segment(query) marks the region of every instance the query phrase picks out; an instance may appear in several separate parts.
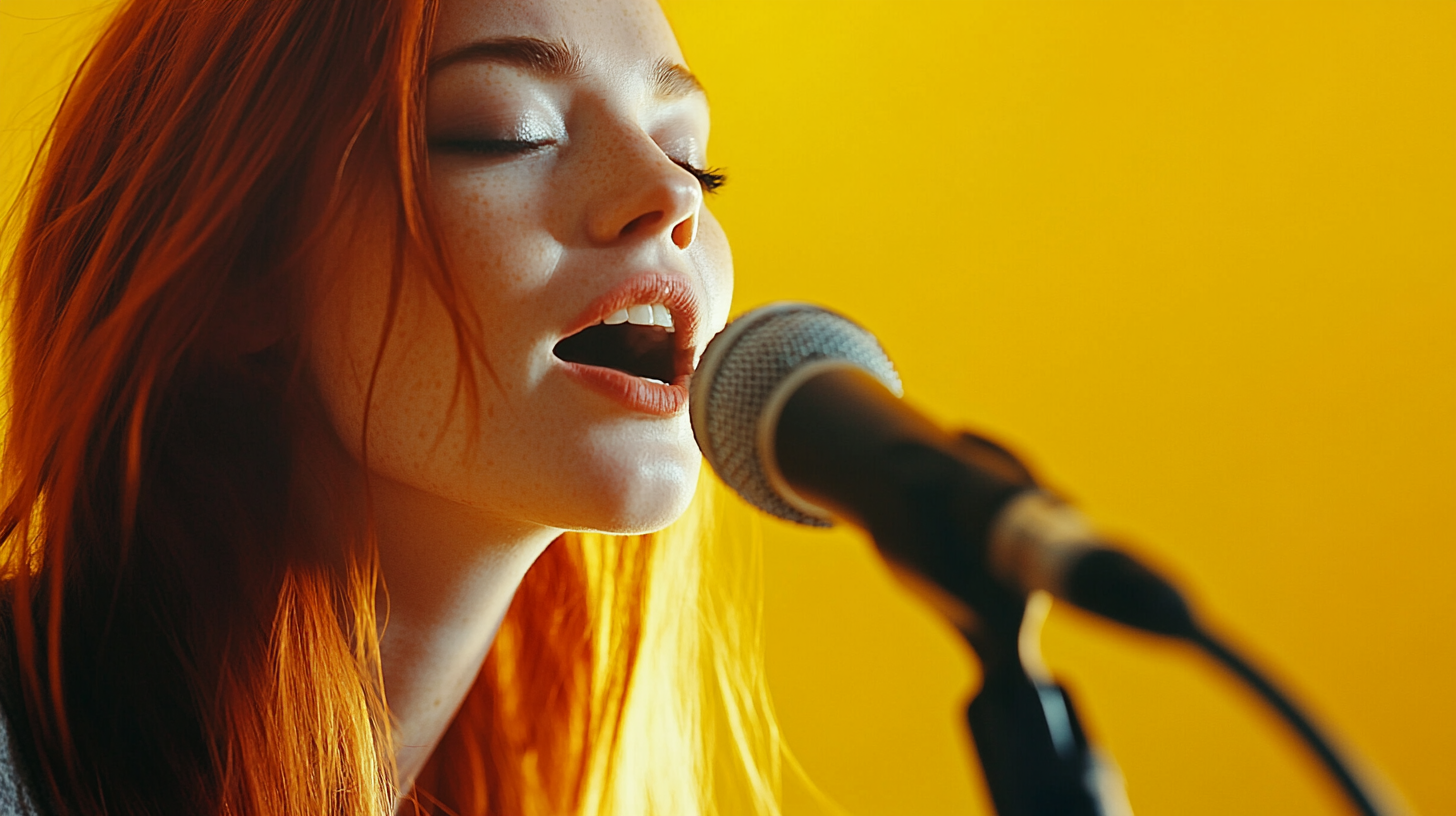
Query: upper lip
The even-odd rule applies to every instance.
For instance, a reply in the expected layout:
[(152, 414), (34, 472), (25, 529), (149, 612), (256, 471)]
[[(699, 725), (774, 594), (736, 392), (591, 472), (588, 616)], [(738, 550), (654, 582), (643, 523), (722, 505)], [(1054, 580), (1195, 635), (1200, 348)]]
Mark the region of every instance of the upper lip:
[(679, 377), (690, 374), (694, 365), (702, 331), (702, 296), (691, 280), (681, 275), (663, 272), (648, 272), (635, 275), (596, 299), (584, 309), (562, 336), (568, 337), (599, 323), (614, 312), (633, 305), (661, 303), (671, 311), (674, 332), (671, 336), (675, 345), (675, 374)]

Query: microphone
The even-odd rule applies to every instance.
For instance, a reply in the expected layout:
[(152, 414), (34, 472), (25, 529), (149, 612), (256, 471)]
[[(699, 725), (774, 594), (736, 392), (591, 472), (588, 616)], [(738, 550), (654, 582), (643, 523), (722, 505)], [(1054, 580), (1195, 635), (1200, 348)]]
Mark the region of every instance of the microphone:
[(850, 320), (826, 309), (801, 303), (777, 303), (742, 314), (709, 343), (690, 383), (692, 429), (703, 454), (725, 483), (756, 508), (803, 525), (827, 526), (840, 519), (866, 530), (892, 566), (965, 632), (972, 633), (1003, 609), (1018, 617), (1027, 596), (1039, 590), (1121, 623), (1158, 634), (1187, 637), (1197, 629), (1187, 604), (1173, 587), (1127, 555), (1107, 545), (1074, 508), (1038, 486), (1027, 468), (1000, 445), (976, 435), (949, 433), (901, 400), (902, 386), (894, 366), (874, 336)]
[(726, 484), (760, 510), (804, 525), (827, 526), (840, 519), (866, 530), (891, 566), (957, 625), (981, 658), (984, 683), (966, 714), (996, 811), (1003, 816), (1110, 816), (1127, 813), (1126, 797), (1105, 759), (1086, 741), (1070, 698), (1041, 665), (1037, 637), (1052, 596), (1134, 628), (1181, 639), (1200, 649), (1256, 692), (1300, 736), (1361, 816), (1378, 816), (1387, 809), (1312, 720), (1252, 663), (1196, 621), (1185, 600), (1171, 584), (1100, 538), (1075, 509), (1038, 485), (1029, 470), (1006, 449), (983, 436), (949, 433), (902, 401), (899, 375), (874, 336), (848, 319), (818, 306), (779, 302), (739, 316), (709, 343), (689, 385), (692, 429), (704, 456)]
[[(978, 436), (948, 433), (900, 400), (902, 388), (894, 367), (873, 335), (837, 314), (806, 304), (780, 303), (741, 315), (709, 343), (689, 386), (692, 429), (705, 456), (724, 481), (750, 503), (778, 517), (819, 527), (841, 519), (864, 529), (901, 578), (953, 622), (973, 646), (983, 666), (981, 689), (967, 708), (967, 720), (996, 811), (1003, 816), (1122, 816), (1130, 811), (1113, 765), (1089, 743), (1068, 693), (1051, 679), (1040, 659), (1038, 634), (1050, 602), (1042, 590), (1078, 601), (1098, 594), (1084, 591), (1108, 552), (1077, 513), (1038, 487), (1028, 470), (1002, 447)], [(1178, 615), (1151, 616), (1153, 628), (1179, 630)], [(1130, 559), (1113, 557), (1113, 574), (1126, 573)], [(1144, 609), (1126, 618), (1149, 623)]]

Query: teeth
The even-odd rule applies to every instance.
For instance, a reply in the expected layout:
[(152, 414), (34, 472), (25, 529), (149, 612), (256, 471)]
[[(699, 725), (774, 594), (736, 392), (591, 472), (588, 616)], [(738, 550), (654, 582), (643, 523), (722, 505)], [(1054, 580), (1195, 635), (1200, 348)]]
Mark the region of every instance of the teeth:
[(628, 307), (627, 311), (628, 317), (628, 322), (633, 325), (640, 325), (649, 326), (654, 324), (654, 318), (652, 306), (645, 304), (639, 304)]
[(633, 325), (656, 326), (664, 328), (669, 332), (674, 332), (674, 327), (671, 312), (663, 303), (638, 304), (616, 311), (602, 321), (607, 325), (617, 325), (623, 323), (629, 323)]

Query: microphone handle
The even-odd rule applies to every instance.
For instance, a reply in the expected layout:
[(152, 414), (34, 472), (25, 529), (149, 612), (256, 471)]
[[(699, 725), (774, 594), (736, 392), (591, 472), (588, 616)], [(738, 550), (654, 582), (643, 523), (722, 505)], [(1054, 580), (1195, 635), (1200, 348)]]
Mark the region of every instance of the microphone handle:
[(997, 517), (1012, 498), (1036, 487), (1030, 476), (1015, 459), (989, 445), (978, 446), (945, 431), (901, 401), (873, 375), (848, 365), (824, 369), (798, 384), (779, 410), (768, 447), (773, 453), (763, 470), (784, 498), (865, 529), (894, 569), (962, 629), (976, 617), (1013, 631), (1019, 624), (1023, 593), (996, 580), (987, 567), (988, 540)]

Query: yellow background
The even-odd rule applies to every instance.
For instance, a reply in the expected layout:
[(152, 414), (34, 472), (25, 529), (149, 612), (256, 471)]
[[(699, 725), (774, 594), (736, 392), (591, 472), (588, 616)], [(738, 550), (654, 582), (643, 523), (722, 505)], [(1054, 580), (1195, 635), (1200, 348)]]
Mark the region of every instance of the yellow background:
[[(671, 0), (666, 5), (692, 67), (707, 83), (714, 107), (713, 161), (729, 169), (730, 182), (714, 205), (735, 247), (738, 309), (782, 298), (823, 301), (876, 331), (901, 369), (909, 399), (946, 422), (987, 430), (1013, 445), (1097, 520), (1183, 580), (1205, 609), (1393, 780), (1421, 814), (1456, 814), (1456, 2), (1175, 2)], [(972, 765), (960, 713), (977, 680), (974, 664), (950, 632), (900, 591), (853, 532), (819, 533), (765, 520), (769, 674), (786, 734), (812, 777), (853, 814), (986, 813)], [(1344, 813), (1302, 756), (1247, 696), (1186, 650), (1103, 626), (1059, 606), (1044, 637), (1049, 663), (1071, 688), (1095, 737), (1120, 761), (1135, 809), (1143, 815)]]
[[(1456, 123), (1456, 2), (1151, 1), (667, 0), (691, 67), (708, 83), (715, 114), (713, 157), (733, 178), (714, 206), (735, 244), (739, 309), (785, 297), (827, 303), (876, 330), (901, 369), (910, 399), (944, 422), (978, 428), (1009, 442), (1111, 532), (1182, 579), (1205, 609), (1393, 781), (1420, 814), (1456, 814)], [(814, 781), (855, 815), (988, 813), (960, 720), (977, 668), (949, 630), (898, 589), (855, 533), (807, 531), (765, 520), (769, 675), (786, 735)], [(1344, 812), (1309, 764), (1250, 698), (1186, 650), (1105, 626), (1058, 606), (1044, 638), (1050, 665), (1070, 687), (1095, 738), (1118, 759), (1140, 815), (1314, 814)], [(0, 170), (5, 196), (91, 17), (61, 17), (94, 1), (0, 0)], [(789, 786), (790, 813), (816, 810), (802, 786)]]

